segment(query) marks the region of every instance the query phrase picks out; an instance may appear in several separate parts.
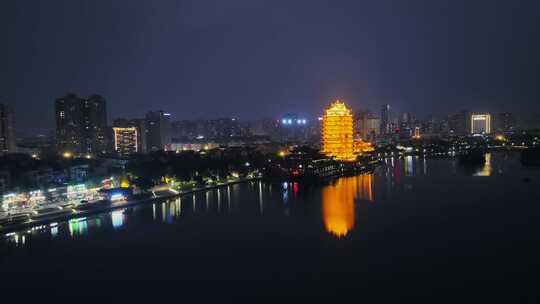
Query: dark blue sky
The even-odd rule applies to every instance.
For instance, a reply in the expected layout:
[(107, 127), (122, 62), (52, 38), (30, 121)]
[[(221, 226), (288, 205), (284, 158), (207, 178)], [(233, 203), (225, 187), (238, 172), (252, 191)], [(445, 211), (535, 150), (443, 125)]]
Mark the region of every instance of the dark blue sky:
[(40, 1), (2, 0), (0, 4), (0, 32), (2, 39), (0, 50), (0, 100), (15, 107), (18, 129), (27, 132), (52, 129), (54, 125), (53, 100), (71, 90), (82, 95), (101, 94), (108, 100), (108, 117), (141, 117), (145, 111), (152, 109), (168, 110), (178, 119), (226, 116), (249, 119), (295, 112), (317, 116), (331, 99), (342, 98), (355, 109), (369, 108), (376, 111), (382, 103), (390, 103), (399, 111), (409, 111), (421, 115), (446, 113), (465, 108), (472, 110), (525, 112), (540, 111), (540, 1), (436, 1), (381, 1), (331, 1), (195, 0), (191, 1), (93, 0)]

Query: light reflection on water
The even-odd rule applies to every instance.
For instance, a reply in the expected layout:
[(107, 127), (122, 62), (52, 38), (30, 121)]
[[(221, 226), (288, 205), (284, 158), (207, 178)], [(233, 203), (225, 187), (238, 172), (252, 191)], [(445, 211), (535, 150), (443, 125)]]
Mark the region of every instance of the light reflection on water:
[(82, 235), (86, 234), (88, 230), (88, 226), (87, 219), (85, 218), (77, 218), (70, 220), (68, 223), (69, 232), (71, 237), (81, 236)]
[(365, 174), (353, 177), (346, 177), (338, 179), (335, 184), (322, 188), (322, 209), (324, 225), (327, 232), (338, 237), (342, 237), (348, 234), (354, 227), (356, 219), (356, 210), (357, 199), (373, 201), (373, 193), (372, 184), (373, 174)]
[(117, 210), (113, 211), (110, 213), (113, 227), (116, 229), (118, 229), (122, 227), (124, 223), (124, 219), (125, 217), (124, 213), (124, 209), (120, 209), (122, 210)]
[[(385, 160), (385, 164), (377, 169), (375, 173), (337, 179), (331, 185), (308, 188), (298, 183), (285, 183), (281, 185), (274, 185), (263, 182), (241, 185), (234, 185), (197, 194), (190, 195), (166, 201), (132, 207), (63, 222), (49, 224), (23, 231), (6, 235), (5, 240), (19, 246), (31, 244), (34, 237), (39, 238), (47, 237), (54, 240), (83, 238), (93, 234), (97, 231), (112, 233), (124, 231), (130, 226), (141, 225), (141, 218), (147, 218), (146, 222), (172, 224), (179, 222), (185, 217), (214, 213), (233, 216), (286, 216), (294, 215), (299, 205), (314, 204), (321, 212), (318, 219), (328, 234), (339, 237), (346, 236), (358, 226), (358, 216), (359, 204), (369, 204), (394, 197), (399, 199), (398, 189), (408, 189), (412, 191), (415, 186), (414, 179), (421, 178), (431, 179), (435, 175), (446, 175), (459, 174), (469, 176), (490, 176), (507, 172), (509, 166), (501, 164), (499, 155), (487, 154), (485, 165), (474, 172), (460, 171), (456, 159), (436, 160), (414, 157), (394, 158)], [(320, 194), (320, 201), (311, 201), (304, 196), (309, 191)], [(246, 209), (254, 210), (254, 213), (244, 214)], [(279, 223), (278, 217), (275, 223)]]
[(259, 188), (258, 188), (259, 206), (260, 212), (262, 215), (264, 211), (263, 196), (263, 192), (262, 183), (260, 180), (258, 183)]
[(404, 158), (405, 162), (405, 175), (408, 176), (413, 176), (414, 172), (413, 167), (413, 157), (411, 156), (407, 156)]
[(473, 174), (475, 176), (491, 176), (492, 170), (491, 157), (491, 153), (486, 153), (485, 156), (485, 162), (483, 167)]

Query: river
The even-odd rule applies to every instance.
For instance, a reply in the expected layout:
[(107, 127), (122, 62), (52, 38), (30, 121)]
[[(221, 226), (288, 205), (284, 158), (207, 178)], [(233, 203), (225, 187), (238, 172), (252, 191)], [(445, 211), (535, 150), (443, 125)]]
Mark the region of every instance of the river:
[(540, 200), (540, 170), (521, 167), (516, 153), (491, 153), (484, 167), (469, 169), (462, 168), (455, 159), (428, 159), (409, 157), (388, 159), (372, 173), (339, 178), (322, 186), (308, 186), (296, 183), (272, 184), (258, 181), (235, 185), (165, 201), (145, 204), (4, 235), (0, 243), (0, 267), (3, 279), (2, 290), (9, 292), (23, 292), (31, 288), (53, 295), (132, 295), (140, 293), (172, 295), (179, 299), (188, 295), (357, 295), (361, 298), (385, 298), (459, 296), (467, 294), (480, 299), (521, 296), (536, 298), (536, 283), (527, 278), (539, 270)]

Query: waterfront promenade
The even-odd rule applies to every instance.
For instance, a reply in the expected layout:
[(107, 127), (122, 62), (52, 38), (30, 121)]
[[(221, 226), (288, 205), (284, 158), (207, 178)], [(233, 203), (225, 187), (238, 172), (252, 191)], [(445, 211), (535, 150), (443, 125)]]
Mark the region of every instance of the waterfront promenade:
[(89, 215), (132, 206), (140, 204), (169, 199), (195, 193), (208, 191), (214, 189), (229, 186), (235, 184), (256, 181), (262, 179), (259, 177), (254, 177), (250, 178), (241, 178), (211, 185), (193, 188), (189, 190), (181, 191), (177, 191), (163, 186), (161, 191), (152, 191), (146, 196), (141, 198), (112, 202), (103, 200), (98, 202), (84, 204), (62, 209), (53, 209), (47, 213), (28, 215), (24, 217), (20, 215), (13, 215), (11, 218), (5, 217), (0, 225), (0, 233), (8, 233), (16, 231), (49, 224), (59, 221), (64, 221)]

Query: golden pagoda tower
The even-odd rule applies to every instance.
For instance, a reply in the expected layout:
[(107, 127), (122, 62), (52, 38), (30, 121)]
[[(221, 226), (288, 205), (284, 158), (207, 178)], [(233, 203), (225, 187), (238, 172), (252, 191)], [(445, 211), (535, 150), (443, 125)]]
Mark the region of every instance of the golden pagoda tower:
[(333, 156), (336, 160), (350, 161), (355, 160), (353, 137), (353, 117), (350, 109), (348, 109), (344, 103), (336, 99), (329, 108), (325, 110), (322, 122), (322, 153), (328, 156)]

